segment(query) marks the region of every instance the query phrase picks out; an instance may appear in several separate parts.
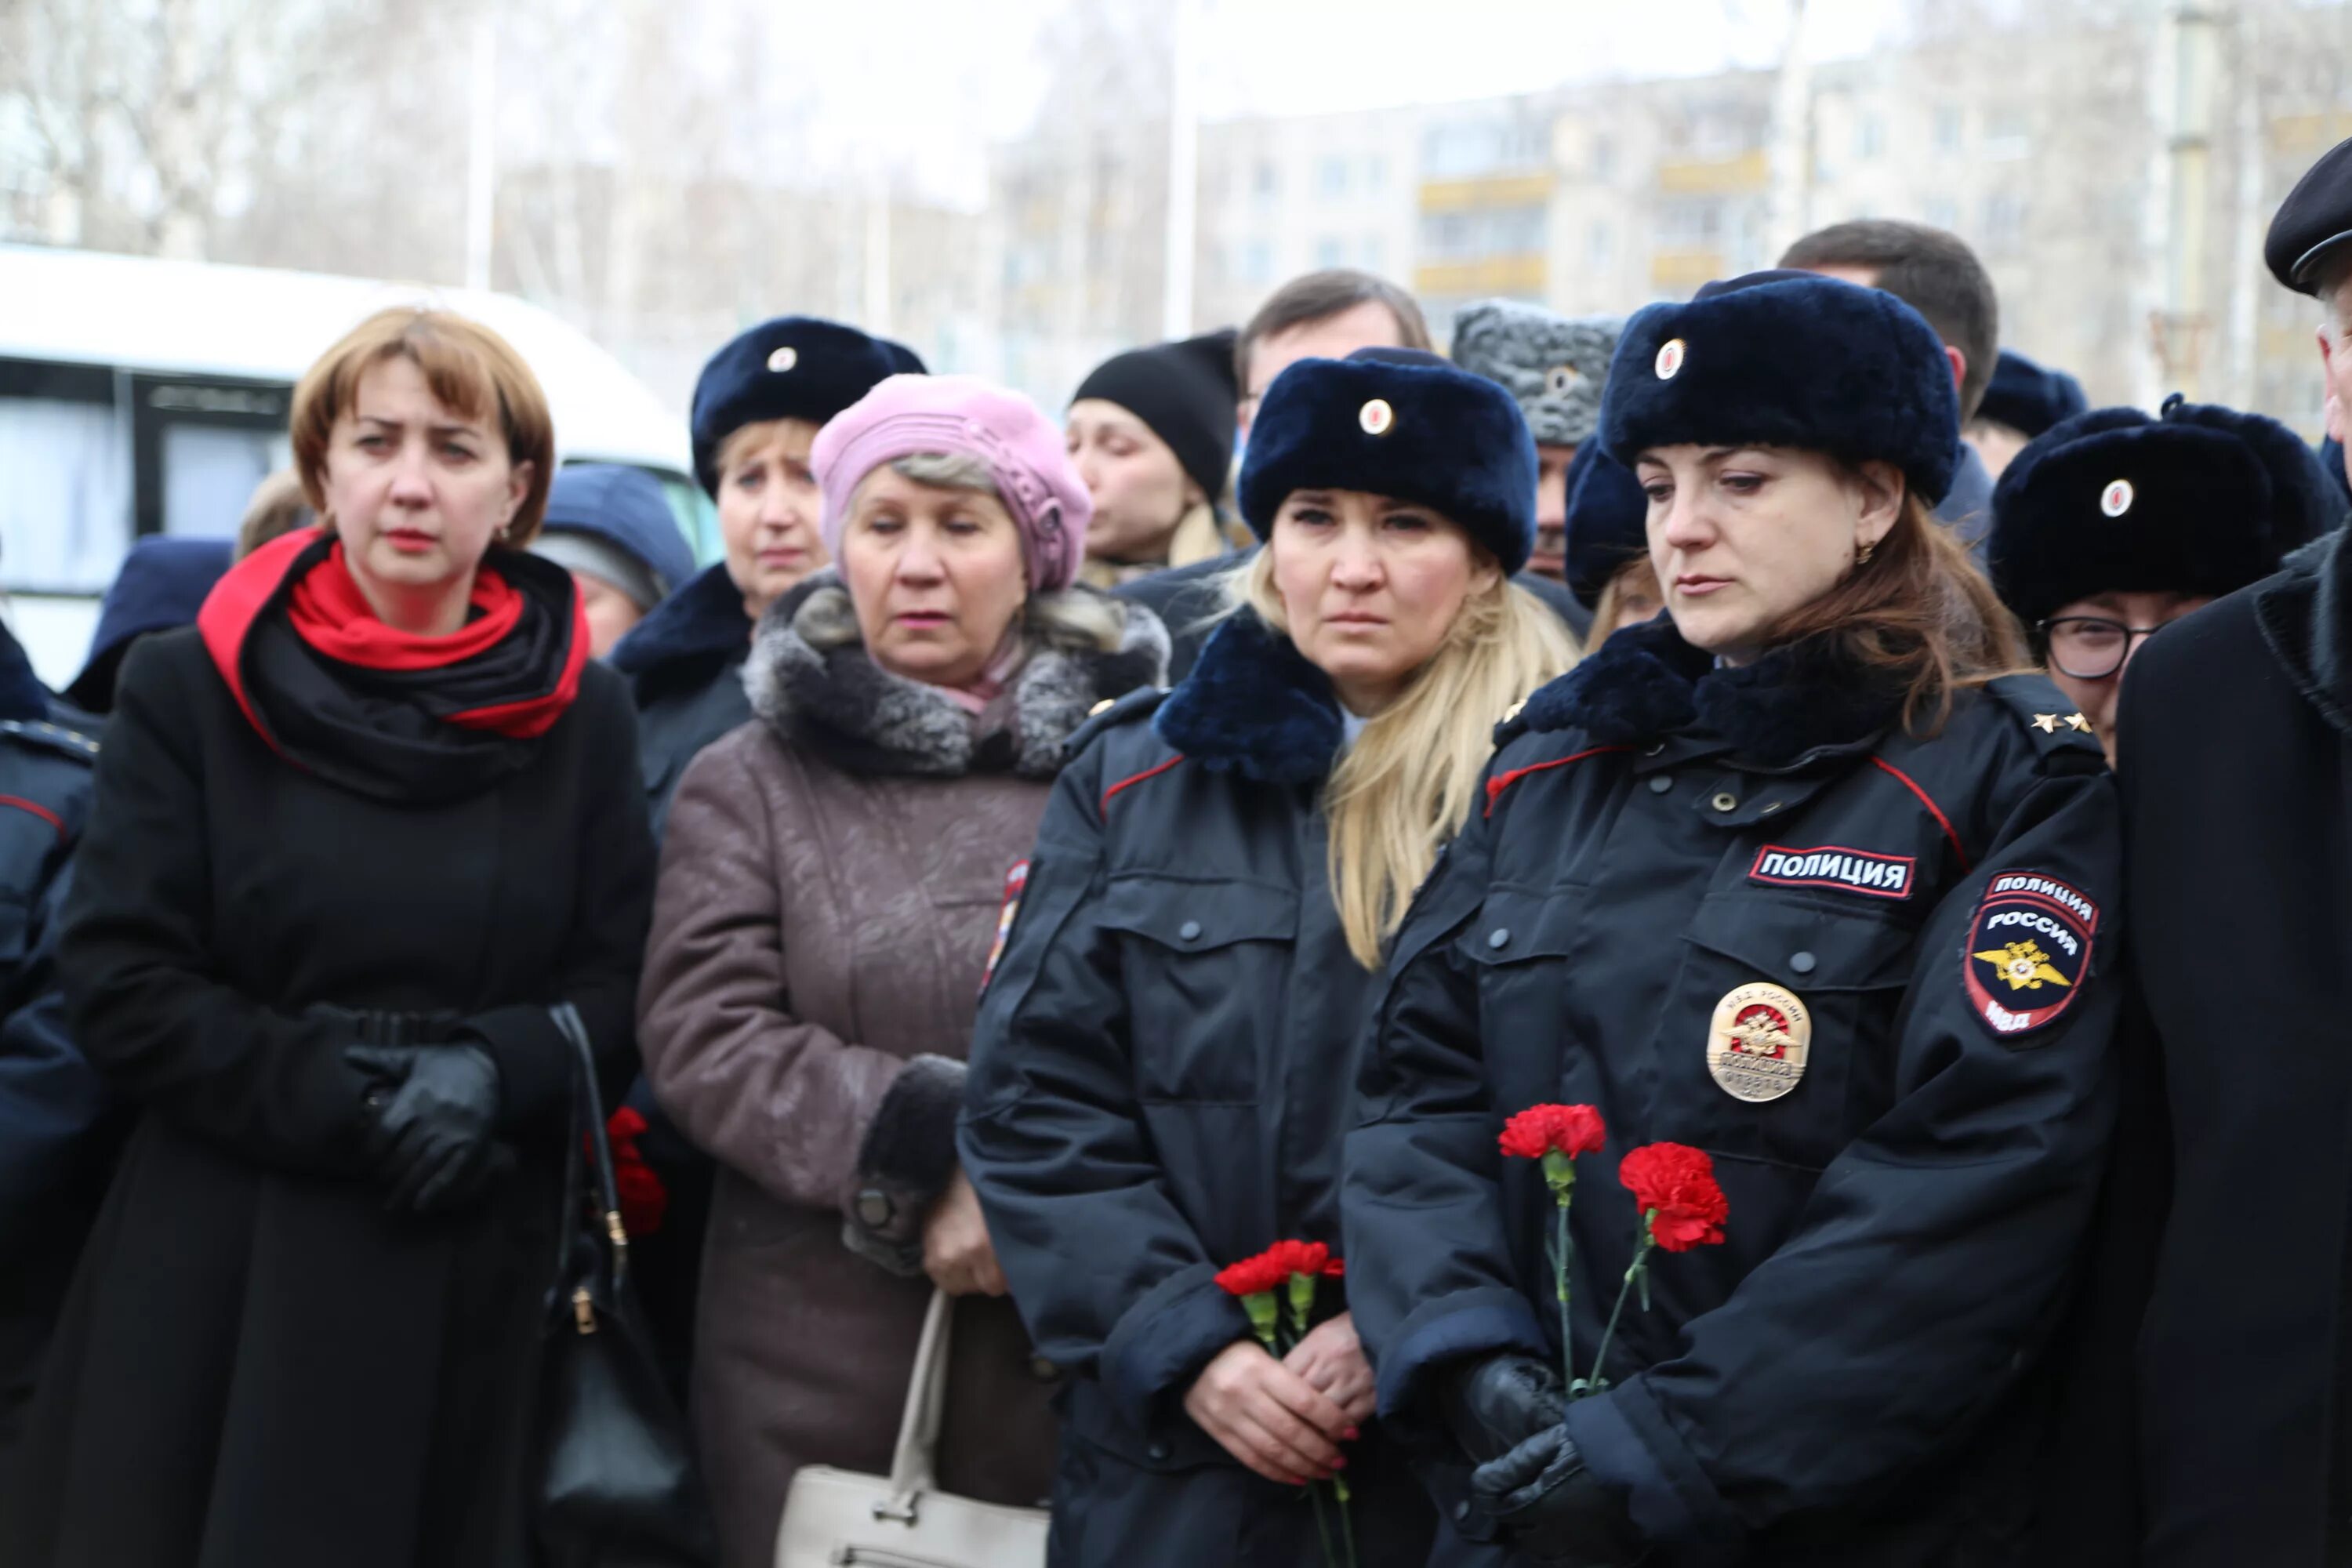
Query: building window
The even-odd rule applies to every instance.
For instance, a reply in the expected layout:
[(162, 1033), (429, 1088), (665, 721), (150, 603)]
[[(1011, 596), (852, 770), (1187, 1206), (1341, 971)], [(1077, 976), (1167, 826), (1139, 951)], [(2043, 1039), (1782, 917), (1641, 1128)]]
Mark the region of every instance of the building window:
[(1942, 154), (1956, 154), (1961, 150), (1963, 124), (1962, 112), (1958, 105), (1940, 105), (1934, 110), (1933, 128), (1933, 142), (1936, 152)]
[(1596, 269), (1604, 268), (1610, 265), (1612, 258), (1613, 237), (1609, 225), (1602, 221), (1594, 221), (1588, 231), (1587, 252), (1588, 265)]
[(1956, 203), (1951, 198), (1938, 196), (1928, 199), (1925, 204), (1924, 221), (1932, 226), (1948, 230), (1956, 230), (1959, 225)]
[(1346, 247), (1343, 240), (1337, 236), (1327, 236), (1318, 241), (1315, 251), (1315, 267), (1318, 269), (1327, 269), (1339, 267), (1345, 264)]
[(1318, 195), (1325, 200), (1336, 199), (1346, 195), (1349, 183), (1349, 163), (1346, 158), (1334, 155), (1320, 159), (1318, 174)]
[(1885, 149), (1885, 125), (1883, 116), (1874, 111), (1864, 114), (1857, 122), (1854, 156), (1859, 160), (1872, 160), (1881, 156)]
[(1371, 194), (1378, 194), (1385, 189), (1389, 172), (1388, 159), (1382, 154), (1372, 154), (1366, 159), (1364, 181), (1366, 191)]
[(1607, 183), (1613, 177), (1615, 166), (1613, 140), (1605, 134), (1593, 138), (1591, 153), (1591, 177), (1597, 183)]
[(1989, 159), (2017, 160), (2029, 156), (2031, 150), (2031, 138), (2025, 115), (2021, 110), (2011, 108), (1994, 111), (1989, 115), (1981, 145), (1982, 154)]
[(1279, 172), (1274, 161), (1263, 159), (1255, 165), (1254, 192), (1260, 199), (1271, 199), (1279, 193)]
[(2025, 224), (2025, 205), (2022, 197), (2013, 194), (1998, 194), (1988, 198), (1985, 205), (1981, 242), (1987, 254), (2002, 256), (2015, 254), (2021, 247)]
[(1272, 243), (1263, 239), (1249, 241), (1244, 251), (1244, 266), (1245, 280), (1255, 284), (1271, 283), (1274, 271)]
[(1360, 253), (1360, 265), (1365, 270), (1376, 273), (1381, 272), (1386, 266), (1384, 240), (1379, 236), (1366, 237), (1362, 244)]
[(1716, 199), (1674, 201), (1664, 204), (1660, 209), (1658, 229), (1660, 240), (1665, 248), (1677, 250), (1713, 248), (1721, 237), (1723, 227), (1722, 204)]

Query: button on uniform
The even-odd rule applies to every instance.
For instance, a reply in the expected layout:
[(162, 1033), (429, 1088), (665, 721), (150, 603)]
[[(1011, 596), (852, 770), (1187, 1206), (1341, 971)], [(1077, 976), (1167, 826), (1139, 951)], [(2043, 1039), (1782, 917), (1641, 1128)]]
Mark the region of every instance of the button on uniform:
[(1491, 950), (1499, 950), (1507, 946), (1510, 939), (1510, 933), (1507, 928), (1498, 927), (1490, 931), (1487, 940), (1487, 944)]
[(1793, 973), (1801, 975), (1811, 974), (1817, 966), (1817, 961), (1814, 954), (1809, 951), (1801, 951), (1793, 954), (1789, 961), (1789, 966)]
[(1188, 920), (1180, 926), (1179, 932), (1180, 939), (1188, 942), (1198, 940), (1202, 933), (1202, 926), (1196, 921)]
[(1717, 794), (1711, 798), (1710, 805), (1717, 813), (1728, 813), (1736, 809), (1738, 804), (1738, 797), (1727, 792)]
[(1663, 795), (1673, 788), (1673, 780), (1670, 774), (1661, 773), (1652, 776), (1648, 785), (1653, 794)]

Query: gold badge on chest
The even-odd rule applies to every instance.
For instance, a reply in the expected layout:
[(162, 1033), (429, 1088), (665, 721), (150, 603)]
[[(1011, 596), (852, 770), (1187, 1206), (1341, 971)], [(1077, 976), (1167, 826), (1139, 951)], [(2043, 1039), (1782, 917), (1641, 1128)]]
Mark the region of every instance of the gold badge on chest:
[(1811, 1031), (1810, 1014), (1803, 1002), (1786, 988), (1758, 982), (1738, 987), (1722, 997), (1714, 1011), (1707, 1045), (1708, 1069), (1717, 1084), (1734, 1098), (1749, 1102), (1768, 1102), (1786, 1096), (1797, 1087), (1806, 1070)]

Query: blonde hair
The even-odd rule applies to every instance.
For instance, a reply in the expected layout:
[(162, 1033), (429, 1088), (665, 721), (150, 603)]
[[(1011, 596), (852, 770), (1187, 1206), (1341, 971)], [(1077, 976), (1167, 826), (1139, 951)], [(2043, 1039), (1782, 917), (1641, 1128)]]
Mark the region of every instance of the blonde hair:
[(1598, 647), (1625, 624), (1626, 600), (1642, 589), (1652, 605), (1659, 606), (1654, 614), (1664, 615), (1663, 592), (1650, 557), (1644, 552), (1626, 560), (1611, 577), (1596, 603), (1593, 619), (1585, 637), (1588, 649)]
[(336, 420), (352, 405), (363, 374), (378, 363), (403, 357), (417, 366), (436, 401), (467, 419), (492, 423), (501, 430), (511, 463), (531, 465), (527, 494), (503, 533), (502, 542), (518, 549), (529, 543), (541, 526), (556, 462), (551, 418), (542, 388), (526, 363), (502, 337), (479, 322), (443, 310), (397, 305), (375, 313), (353, 328), (305, 372), (293, 395), (289, 425), (296, 469), (310, 504), (323, 521), (327, 513), (323, 481), (328, 447)]
[[(1538, 687), (1574, 666), (1578, 649), (1563, 623), (1540, 601), (1497, 572), (1492, 585), (1467, 597), (1437, 653), (1412, 677), (1399, 698), (1370, 721), (1336, 766), (1326, 787), (1329, 882), (1351, 954), (1368, 969), (1374, 968), (1444, 844), (1460, 831), (1477, 802), (1479, 782), (1492, 752), (1493, 727)], [(1234, 611), (1253, 613), (1276, 631), (1288, 633), (1269, 547), (1226, 583)]]
[(236, 538), (234, 558), (241, 560), (265, 543), (302, 528), (315, 525), (319, 519), (309, 504), (300, 476), (289, 468), (273, 471), (259, 483), (249, 500)]

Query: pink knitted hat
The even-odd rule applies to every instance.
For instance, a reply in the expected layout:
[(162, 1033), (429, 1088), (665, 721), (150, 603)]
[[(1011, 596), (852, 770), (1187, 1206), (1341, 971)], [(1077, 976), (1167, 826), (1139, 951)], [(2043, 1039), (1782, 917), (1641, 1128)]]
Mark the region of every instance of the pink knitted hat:
[(821, 530), (827, 552), (838, 559), (852, 498), (864, 479), (877, 468), (900, 458), (931, 454), (969, 456), (988, 467), (1000, 497), (1019, 528), (1032, 592), (1066, 590), (1075, 581), (1092, 510), (1091, 497), (1066, 456), (1063, 433), (1019, 393), (969, 376), (897, 374), (887, 379), (824, 425), (814, 445), (811, 462), (823, 493)]

